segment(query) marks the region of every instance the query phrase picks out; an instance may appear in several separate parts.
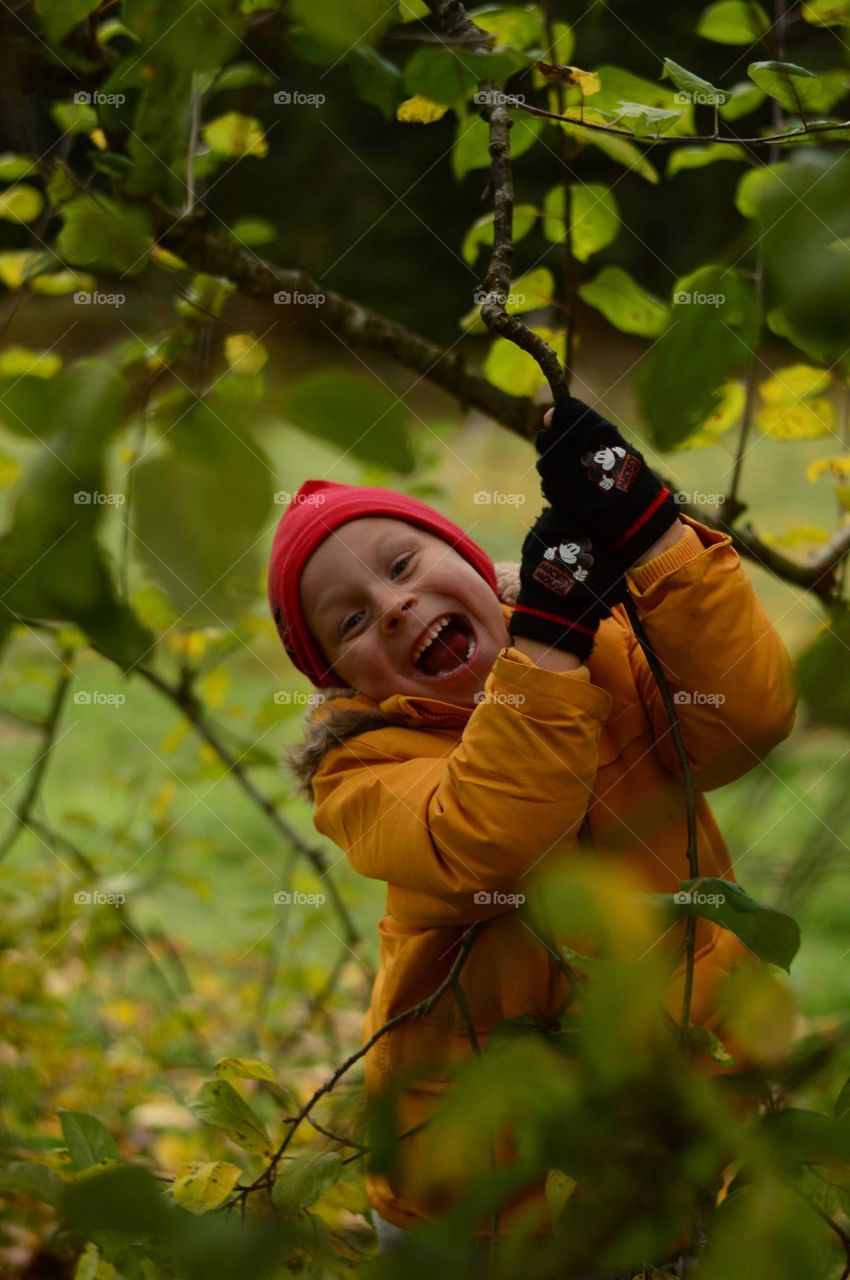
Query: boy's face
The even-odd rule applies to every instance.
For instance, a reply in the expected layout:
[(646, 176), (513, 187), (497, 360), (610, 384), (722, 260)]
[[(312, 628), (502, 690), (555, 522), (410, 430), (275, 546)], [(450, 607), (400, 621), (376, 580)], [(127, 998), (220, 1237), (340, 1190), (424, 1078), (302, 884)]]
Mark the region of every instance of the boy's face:
[[(378, 701), (395, 694), (425, 695), (462, 705), (472, 705), (500, 649), (511, 644), (500, 603), (485, 579), (445, 541), (402, 520), (379, 516), (352, 520), (330, 535), (309, 558), (300, 583), (300, 597), (307, 625), (341, 682)], [(424, 643), (444, 619), (449, 619), (429, 645)]]

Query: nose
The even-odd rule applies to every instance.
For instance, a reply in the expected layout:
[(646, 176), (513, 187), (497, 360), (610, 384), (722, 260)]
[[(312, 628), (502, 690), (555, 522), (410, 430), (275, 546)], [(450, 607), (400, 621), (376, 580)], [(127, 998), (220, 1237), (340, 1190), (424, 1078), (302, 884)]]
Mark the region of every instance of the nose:
[(414, 604), (414, 598), (409, 595), (402, 597), (398, 597), (389, 604), (381, 619), (381, 629), (384, 634), (390, 634), (396, 630), (405, 623), (406, 619), (405, 615), (409, 614)]

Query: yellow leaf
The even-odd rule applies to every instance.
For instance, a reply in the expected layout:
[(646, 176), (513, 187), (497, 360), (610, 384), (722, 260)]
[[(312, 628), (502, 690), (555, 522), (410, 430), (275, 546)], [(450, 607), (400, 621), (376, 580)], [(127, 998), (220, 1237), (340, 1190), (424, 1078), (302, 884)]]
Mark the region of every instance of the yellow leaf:
[(42, 211), (44, 204), (44, 198), (40, 190), (27, 184), (17, 183), (0, 194), (0, 218), (17, 223), (28, 223), (33, 221)]
[(844, 511), (850, 512), (850, 486), (846, 485), (840, 485), (836, 487), (836, 496), (840, 504)]
[(586, 71), (574, 66), (566, 66), (569, 73), (569, 82), (578, 86), (583, 98), (596, 93), (600, 90), (600, 80), (597, 73)]
[(169, 638), (169, 645), (174, 653), (190, 658), (199, 659), (204, 656), (209, 642), (203, 631), (194, 630), (172, 634)]
[(579, 1183), (561, 1170), (555, 1168), (548, 1170), (545, 1185), (545, 1193), (551, 1220), (554, 1224)]
[(780, 440), (799, 440), (819, 437), (831, 433), (834, 426), (835, 415), (832, 403), (823, 397), (794, 403), (768, 404), (757, 417), (756, 422), (761, 431), (769, 437)]
[(155, 796), (151, 805), (151, 811), (154, 821), (159, 824), (164, 823), (166, 819), (177, 791), (177, 785), (174, 780), (170, 779), (164, 783)]
[(0, 456), (0, 487), (9, 487), (19, 479), (22, 470), (20, 464), (14, 459), (3, 452)]
[(162, 740), (159, 745), (159, 753), (163, 755), (171, 754), (181, 743), (185, 738), (191, 728), (191, 724), (188, 720), (184, 719), (177, 723)]
[[(484, 364), (484, 374), (496, 387), (510, 394), (533, 398), (538, 390), (546, 385), (546, 379), (534, 358), (508, 339), (497, 337), (491, 346)], [(565, 360), (565, 333), (540, 326), (531, 330), (552, 346), (561, 361)]]
[(231, 156), (255, 156), (259, 158), (265, 157), (268, 152), (268, 144), (259, 121), (254, 118), (235, 112), (229, 112), (218, 117), (207, 124), (202, 131), (204, 139), (212, 150), (220, 154)]
[(8, 250), (0, 254), (0, 281), (10, 289), (19, 288), (38, 262), (42, 260), (43, 254), (38, 250)]
[(226, 1057), (216, 1063), (216, 1073), (225, 1079), (238, 1078), (258, 1079), (276, 1083), (276, 1077), (273, 1069), (267, 1064), (257, 1059), (233, 1057)]
[(174, 270), (185, 269), (186, 265), (184, 261), (168, 250), (159, 245), (155, 245), (150, 252), (150, 259), (166, 269)]
[(739, 420), (744, 408), (747, 393), (742, 383), (735, 381), (730, 381), (725, 384), (719, 405), (711, 415), (687, 437), (676, 445), (676, 449), (683, 450), (706, 447), (717, 444), (720, 438)]
[(835, 457), (827, 457), (816, 460), (809, 464), (806, 470), (807, 480), (816, 481), (821, 475), (828, 473), (838, 479), (850, 476), (850, 453)]
[(740, 1044), (757, 1066), (767, 1069), (775, 1067), (787, 1057), (793, 1043), (797, 1013), (795, 998), (787, 982), (763, 965), (746, 962), (733, 971), (723, 984), (719, 998), (724, 1022), (736, 1042)]
[(178, 1173), (173, 1184), (174, 1200), (182, 1207), (195, 1214), (201, 1215), (219, 1207), (227, 1198), (239, 1179), (241, 1172), (240, 1167), (228, 1162), (192, 1162), (183, 1167)]
[(224, 348), (225, 357), (229, 365), (236, 373), (249, 375), (258, 373), (266, 363), (268, 358), (268, 352), (261, 342), (249, 334), (245, 333), (229, 334), (225, 341)]
[(91, 140), (97, 148), (102, 151), (108, 149), (108, 143), (105, 134), (101, 128), (97, 128), (91, 132), (89, 136)]
[(832, 380), (832, 376), (829, 371), (802, 363), (798, 363), (778, 370), (774, 375), (759, 384), (759, 393), (765, 404), (775, 404), (792, 402), (822, 393), (828, 388)]
[(819, 526), (808, 524), (802, 524), (790, 527), (780, 534), (764, 534), (762, 539), (769, 544), (787, 547), (792, 549), (809, 545), (822, 545), (829, 540), (828, 531)]
[(203, 700), (209, 707), (220, 707), (224, 701), (231, 683), (230, 673), (220, 666), (210, 670), (203, 675), (199, 681), (199, 689)]
[(399, 105), (396, 111), (396, 117), (400, 122), (429, 124), (440, 119), (446, 114), (448, 107), (419, 95), (417, 95), (406, 100)]

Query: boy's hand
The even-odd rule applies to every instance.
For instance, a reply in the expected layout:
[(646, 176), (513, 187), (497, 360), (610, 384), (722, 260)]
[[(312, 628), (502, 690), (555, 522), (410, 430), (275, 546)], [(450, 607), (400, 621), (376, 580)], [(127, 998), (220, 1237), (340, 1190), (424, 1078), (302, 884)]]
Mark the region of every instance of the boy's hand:
[(590, 655), (600, 620), (611, 613), (611, 605), (625, 598), (627, 593), (623, 572), (612, 561), (611, 553), (590, 538), (585, 530), (546, 507), (524, 540), (520, 569), (520, 593), (508, 626), (511, 637), (523, 636), (575, 654), (582, 662)]
[(672, 494), (647, 465), (642, 454), (627, 442), (615, 426), (579, 399), (567, 395), (544, 415), (544, 426), (537, 434), (535, 442), (540, 457), (536, 463), (544, 496), (563, 517), (585, 527), (590, 538), (610, 548), (616, 564), (624, 571), (655, 544), (679, 516)]

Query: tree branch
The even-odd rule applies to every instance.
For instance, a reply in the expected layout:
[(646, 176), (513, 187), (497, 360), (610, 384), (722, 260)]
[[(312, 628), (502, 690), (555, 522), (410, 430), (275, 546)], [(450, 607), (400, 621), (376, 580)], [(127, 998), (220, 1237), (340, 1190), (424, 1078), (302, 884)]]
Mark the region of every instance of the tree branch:
[[(351, 347), (362, 347), (380, 353), (425, 377), (458, 400), (463, 408), (473, 408), (502, 423), (519, 435), (529, 439), (538, 428), (542, 409), (528, 398), (505, 393), (469, 367), (460, 354), (446, 350), (393, 320), (321, 286), (304, 271), (276, 266), (240, 248), (238, 244), (207, 229), (203, 215), (187, 217), (158, 201), (152, 202), (158, 241), (196, 270), (229, 278), (247, 296), (271, 302), (277, 292), (288, 293), (292, 300), (287, 310), (297, 317), (299, 325), (323, 338), (327, 329)], [(322, 305), (298, 304), (298, 296), (323, 297)]]

